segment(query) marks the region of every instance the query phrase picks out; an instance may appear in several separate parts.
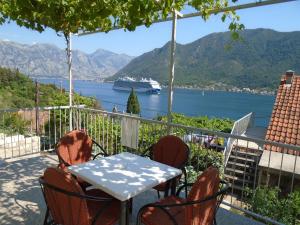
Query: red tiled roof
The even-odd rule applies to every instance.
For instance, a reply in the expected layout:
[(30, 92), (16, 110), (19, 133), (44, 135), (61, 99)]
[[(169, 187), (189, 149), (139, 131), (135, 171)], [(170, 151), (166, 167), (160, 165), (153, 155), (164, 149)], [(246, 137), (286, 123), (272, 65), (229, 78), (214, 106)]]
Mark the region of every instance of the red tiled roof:
[[(271, 141), (279, 142), (287, 144), (300, 145), (300, 86), (300, 75), (288, 74), (288, 73), (282, 76), (281, 81), (279, 86), (270, 121), (267, 131), (265, 139)], [(273, 151), (286, 153), (289, 154), (296, 154), (300, 155), (300, 152), (296, 152), (292, 150), (282, 148), (277, 146), (265, 145), (265, 149)]]

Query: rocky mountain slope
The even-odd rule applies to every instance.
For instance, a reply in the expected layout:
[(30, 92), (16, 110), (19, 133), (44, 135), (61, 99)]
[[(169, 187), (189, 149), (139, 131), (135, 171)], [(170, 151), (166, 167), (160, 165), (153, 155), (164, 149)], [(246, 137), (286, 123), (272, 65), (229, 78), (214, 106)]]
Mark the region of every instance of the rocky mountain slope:
[[(26, 45), (8, 41), (0, 41), (0, 66), (14, 69), (18, 68), (21, 72), (35, 78), (67, 78), (68, 74), (67, 69), (66, 51), (53, 45), (47, 44), (42, 44)], [(73, 52), (73, 73), (75, 79), (87, 79), (98, 80), (112, 75), (130, 62), (133, 57), (123, 54), (118, 54), (105, 50), (99, 49), (91, 54), (86, 54), (83, 52), (75, 50)]]

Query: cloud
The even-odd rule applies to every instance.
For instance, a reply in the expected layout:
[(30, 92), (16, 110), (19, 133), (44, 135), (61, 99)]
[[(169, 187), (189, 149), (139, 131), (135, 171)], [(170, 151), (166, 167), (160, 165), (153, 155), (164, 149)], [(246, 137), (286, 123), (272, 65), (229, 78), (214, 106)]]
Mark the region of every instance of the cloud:
[(33, 43), (32, 41), (32, 45), (36, 45), (38, 43), (34, 41)]
[(3, 39), (4, 42), (10, 42), (10, 40), (8, 39)]

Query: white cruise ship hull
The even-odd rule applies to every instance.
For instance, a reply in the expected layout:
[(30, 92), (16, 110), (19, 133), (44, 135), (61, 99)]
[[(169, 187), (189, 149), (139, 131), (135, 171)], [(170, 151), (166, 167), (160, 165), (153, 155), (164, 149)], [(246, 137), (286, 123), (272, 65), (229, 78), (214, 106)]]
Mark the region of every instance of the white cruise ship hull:
[(160, 93), (161, 88), (158, 82), (150, 79), (148, 80), (143, 80), (137, 81), (131, 78), (130, 78), (126, 77), (128, 78), (119, 79), (114, 82), (113, 88), (114, 90), (123, 91), (131, 91), (133, 88), (135, 92), (143, 93), (156, 94)]
[[(148, 88), (133, 88), (135, 92), (141, 93), (145, 93), (158, 94), (160, 93), (160, 89)], [(132, 88), (130, 87), (125, 87), (113, 86), (113, 90), (122, 91), (131, 91)]]

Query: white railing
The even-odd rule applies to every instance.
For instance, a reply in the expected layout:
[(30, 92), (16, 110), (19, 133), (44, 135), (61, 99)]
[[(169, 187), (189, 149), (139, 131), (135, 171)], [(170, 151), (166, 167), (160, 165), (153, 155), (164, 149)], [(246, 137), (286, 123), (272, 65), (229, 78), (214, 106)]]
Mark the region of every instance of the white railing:
[[(234, 135), (239, 135), (239, 136), (243, 135), (246, 131), (253, 123), (253, 114), (252, 112), (248, 114), (236, 121), (235, 122), (232, 129), (231, 134)], [(229, 137), (226, 146), (224, 150), (224, 167), (226, 167), (228, 160), (230, 156), (233, 145), (236, 140), (237, 139), (233, 138)]]

